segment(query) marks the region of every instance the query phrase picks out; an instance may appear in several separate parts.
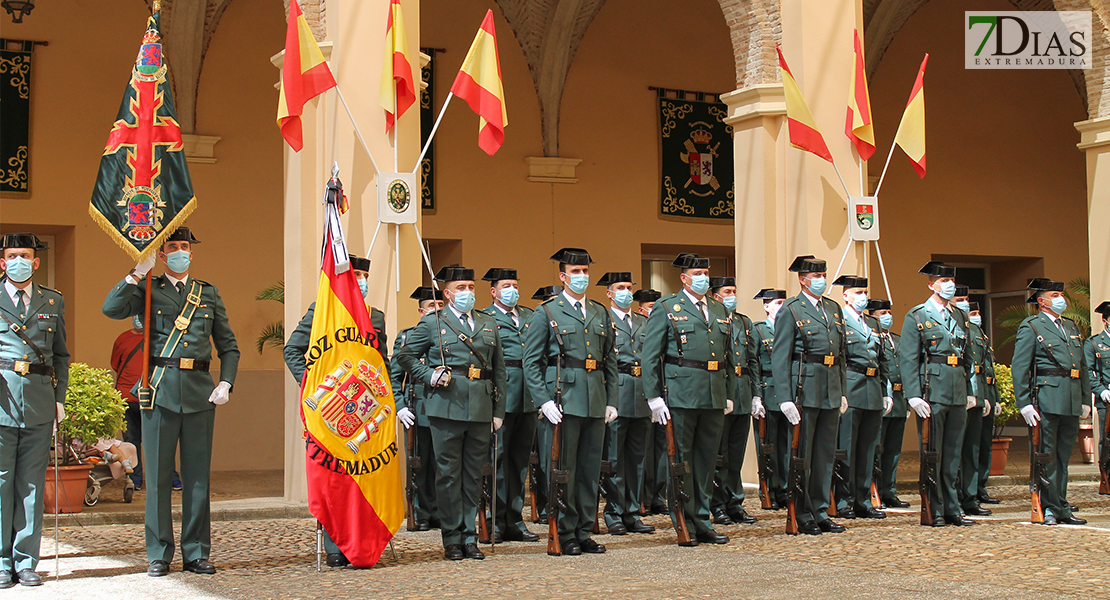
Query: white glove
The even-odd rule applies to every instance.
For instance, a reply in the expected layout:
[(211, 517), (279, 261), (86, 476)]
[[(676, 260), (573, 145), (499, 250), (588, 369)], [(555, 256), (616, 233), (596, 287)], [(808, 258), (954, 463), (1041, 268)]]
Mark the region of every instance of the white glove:
[(666, 425), (671, 416), (668, 408), (665, 402), (661, 397), (658, 397), (648, 401), (648, 405), (652, 412), (652, 422), (662, 425)]
[(908, 403), (920, 418), (928, 418), (931, 414), (931, 408), (928, 403), (919, 397), (909, 398)]
[(543, 415), (552, 425), (556, 425), (560, 423), (562, 419), (562, 411), (553, 400), (550, 400), (541, 405), (540, 410)]
[(994, 406), (994, 416), (1000, 416), (1002, 412), (1002, 407), (1000, 402), (996, 402)]
[(436, 366), (430, 378), (430, 384), (434, 387), (445, 387), (449, 382), (450, 377), (448, 374), (449, 372), (447, 368), (443, 366)]
[(493, 417), (492, 425), (493, 427), (493, 431), (498, 431), (502, 427), (504, 420), (503, 418)]
[(726, 399), (726, 406), (723, 413), (727, 415), (732, 413), (734, 409), (735, 405), (734, 401)]
[(1099, 397), (1105, 402), (1110, 403), (1110, 389), (1102, 391)]
[(415, 414), (406, 406), (397, 411), (397, 418), (407, 430), (415, 423)]
[(59, 403), (56, 403), (56, 422), (59, 423), (66, 418), (66, 412), (63, 404)]
[(969, 396), (971, 395), (967, 396), (967, 404), (966, 406), (968, 410), (973, 409), (975, 406), (977, 400), (975, 396)]
[(752, 401), (752, 413), (753, 417), (758, 418), (763, 418), (766, 414), (766, 410), (761, 397), (755, 396)]
[(849, 408), (848, 401), (846, 396), (842, 396), (840, 407), (840, 414), (845, 414)]
[(780, 409), (783, 414), (791, 425), (797, 425), (800, 421), (800, 414), (796, 406), (793, 402), (784, 402), (780, 404)]
[(1080, 418), (1085, 419), (1091, 416), (1091, 406), (1086, 404), (1082, 405), (1082, 414)]
[(610, 423), (615, 420), (618, 416), (618, 411), (616, 407), (612, 406), (606, 406), (605, 419), (605, 423)]
[(156, 263), (156, 253), (152, 253), (145, 259), (141, 262), (137, 263), (134, 269), (134, 273), (133, 277), (139, 281), (143, 278), (152, 270)]
[(1034, 406), (1030, 404), (1022, 408), (1020, 412), (1027, 424), (1031, 427), (1035, 426), (1041, 419), (1041, 417)]
[(891, 411), (893, 407), (893, 399), (888, 396), (883, 396), (883, 416), (888, 415)]
[(227, 403), (229, 400), (229, 395), (231, 384), (222, 380), (215, 388), (209, 397), (208, 401), (218, 406)]
[(991, 406), (989, 402), (990, 401), (984, 400), (984, 405), (982, 413), (982, 416), (985, 417), (989, 416), (991, 412)]

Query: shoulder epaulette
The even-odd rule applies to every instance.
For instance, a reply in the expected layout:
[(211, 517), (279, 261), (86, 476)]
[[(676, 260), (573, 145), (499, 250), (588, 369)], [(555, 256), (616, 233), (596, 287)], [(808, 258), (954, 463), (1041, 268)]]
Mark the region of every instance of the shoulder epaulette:
[(42, 290), (43, 290), (55, 293), (59, 295), (62, 293), (55, 289), (45, 286), (43, 286), (39, 285), (38, 287)]

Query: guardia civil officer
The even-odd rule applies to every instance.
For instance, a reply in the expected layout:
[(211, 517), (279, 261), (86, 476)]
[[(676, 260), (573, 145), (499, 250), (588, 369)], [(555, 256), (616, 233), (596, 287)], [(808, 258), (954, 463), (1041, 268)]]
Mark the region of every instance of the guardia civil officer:
[(65, 418), (64, 402), (68, 384), (69, 356), (66, 339), (64, 299), (59, 292), (32, 282), (32, 276), (41, 264), (37, 253), (47, 248), (33, 233), (13, 233), (3, 235), (3, 253), (0, 262), (4, 270), (0, 300), (0, 403), (0, 535), (0, 588), (10, 588), (17, 582), (25, 586), (41, 586), (41, 577), (34, 571), (39, 559), (44, 503), (42, 492), (49, 458), (53, 426)]
[(753, 336), (756, 342), (756, 354), (760, 368), (761, 395), (766, 413), (766, 439), (759, 442), (763, 444), (769, 444), (773, 449), (773, 453), (768, 457), (771, 462), (771, 476), (768, 482), (768, 490), (771, 496), (771, 510), (778, 510), (787, 503), (786, 480), (792, 431), (791, 425), (781, 411), (772, 373), (772, 355), (775, 338), (774, 334), (776, 317), (785, 302), (786, 294), (785, 290), (766, 288), (758, 291), (753, 299), (762, 301), (765, 319), (753, 324)]
[(883, 418), (882, 428), (879, 440), (880, 453), (879, 460), (881, 476), (876, 485), (882, 505), (878, 508), (908, 508), (910, 504), (899, 499), (897, 492), (897, 470), (899, 464), (906, 419), (910, 416), (903, 389), (899, 351), (900, 335), (893, 331), (893, 317), (891, 301), (883, 299), (872, 299), (868, 301), (867, 312), (879, 322), (881, 329), (880, 337), (884, 358), (887, 363), (888, 378), (884, 383), (886, 395), (892, 399), (892, 408)]
[(981, 315), (978, 303), (965, 300), (968, 288), (964, 286), (957, 286), (956, 297), (956, 306), (968, 314), (969, 326), (969, 342), (967, 355), (971, 372), (971, 393), (976, 399), (976, 404), (968, 407), (963, 446), (961, 453), (960, 482), (958, 492), (962, 510), (968, 515), (986, 516), (991, 514), (991, 510), (980, 505), (978, 487), (980, 482), (979, 471), (980, 447), (984, 427), (991, 428), (990, 416), (992, 408), (989, 398), (987, 378), (990, 342), (981, 328)]
[[(986, 355), (984, 365), (985, 398), (991, 407), (993, 417), (989, 416), (984, 417), (979, 446), (978, 462), (976, 469), (978, 479), (977, 492), (977, 497), (979, 504), (1000, 504), (999, 500), (990, 496), (986, 488), (988, 482), (993, 454), (992, 448), (994, 429), (994, 417), (1001, 415), (1002, 409), (998, 389), (994, 359), (994, 352), (989, 337), (986, 337)], [(969, 313), (969, 322), (982, 328), (982, 311), (976, 307), (976, 303), (972, 303)]]
[(836, 447), (839, 414), (847, 410), (844, 321), (839, 304), (823, 296), (827, 288), (826, 262), (811, 255), (798, 256), (788, 269), (797, 274), (802, 292), (786, 301), (775, 322), (775, 345), (772, 355), (773, 378), (783, 414), (791, 424), (801, 423), (800, 454), (808, 460), (809, 466), (803, 481), (804, 496), (800, 506), (796, 507), (800, 534), (843, 533), (844, 527), (828, 518), (834, 454)]
[(710, 277), (710, 292), (712, 297), (722, 303), (729, 315), (732, 351), (734, 356), (737, 389), (735, 393), (733, 411), (725, 415), (719, 453), (723, 460), (717, 468), (716, 479), (721, 483), (714, 488), (712, 510), (715, 524), (751, 524), (757, 522), (757, 518), (747, 513), (743, 506), (745, 495), (741, 473), (753, 418), (763, 418), (766, 414), (761, 395), (761, 380), (752, 320), (748, 316), (736, 311), (737, 302), (735, 277)]
[(446, 560), (483, 559), (485, 554), (478, 548), (476, 523), (482, 467), (489, 463), (491, 434), (502, 426), (506, 406), (496, 392), (507, 387), (502, 345), (494, 319), (475, 309), (474, 270), (448, 265), (437, 272), (435, 280), (443, 283), (443, 294), (447, 309), (423, 317), (398, 353), (397, 362), (413, 379), (425, 382), (428, 387), (424, 406), (429, 419), (436, 464), (436, 499)]
[(634, 281), (630, 272), (609, 272), (602, 276), (597, 285), (605, 286), (613, 323), (614, 343), (619, 375), (619, 398), (613, 410), (607, 409), (607, 426), (605, 456), (610, 464), (612, 472), (602, 484), (607, 485), (605, 518), (608, 534), (623, 535), (629, 532), (646, 534), (655, 532), (653, 526), (643, 523), (640, 516), (646, 442), (651, 429), (651, 413), (643, 392), (641, 357), (646, 318), (631, 311)]
[[(1096, 404), (1098, 408), (1098, 417), (1096, 426), (1100, 432), (1105, 432), (1106, 409), (1110, 401), (1110, 302), (1103, 302), (1095, 308), (1095, 313), (1101, 315), (1102, 331), (1086, 340), (1084, 344), (1084, 355), (1088, 370), (1089, 384), (1096, 398)], [(1107, 443), (1106, 435), (1100, 434), (1099, 457), (1104, 456), (1105, 448)]]
[(1068, 524), (1086, 524), (1085, 520), (1074, 516), (1066, 498), (1068, 463), (1078, 435), (1079, 419), (1090, 411), (1091, 386), (1083, 351), (1083, 341), (1078, 327), (1074, 321), (1061, 315), (1068, 309), (1063, 283), (1043, 278), (1034, 278), (1027, 287), (1032, 293), (1028, 302), (1037, 305), (1038, 313), (1022, 321), (1016, 336), (1013, 361), (1013, 381), (1016, 404), (1027, 424), (1040, 426), (1041, 448), (1033, 450), (1049, 454), (1052, 460), (1044, 468), (1049, 485), (1041, 487), (1040, 493), (1045, 525)]
[[(593, 262), (586, 250), (579, 248), (562, 248), (550, 258), (559, 263), (559, 277), (564, 287), (562, 293), (537, 307), (526, 331), (524, 362), (525, 380), (532, 398), (539, 406), (544, 420), (540, 452), (546, 475), (551, 473), (550, 453), (553, 425), (561, 423), (561, 461), (570, 478), (566, 486), (566, 510), (558, 514), (558, 532), (562, 555), (598, 554), (605, 552), (605, 547), (590, 537), (598, 511), (598, 494), (606, 416), (617, 405), (619, 390), (617, 359), (614, 350), (613, 322), (608, 309), (601, 303), (584, 298), (589, 285), (589, 265)], [(556, 398), (556, 389), (561, 389), (561, 398)]]
[[(536, 455), (532, 466), (533, 470), (529, 493), (535, 497), (536, 511), (532, 516), (533, 522), (546, 525), (547, 521), (546, 511), (547, 505), (547, 488), (546, 479), (542, 463), (544, 452), (543, 448), (542, 434), (546, 431), (547, 442), (550, 443), (550, 429), (545, 430), (545, 424), (550, 424), (542, 415), (538, 415), (535, 437), (533, 441), (533, 449)], [(563, 290), (563, 286), (542, 286), (533, 293), (530, 299), (542, 302), (560, 295)], [(547, 451), (549, 455), (549, 445)]]
[(962, 516), (957, 493), (957, 484), (967, 412), (975, 403), (970, 384), (971, 370), (968, 365), (967, 352), (970, 322), (963, 311), (949, 305), (956, 292), (955, 268), (937, 261), (929, 261), (918, 273), (928, 276), (929, 299), (909, 310), (903, 324), (900, 343), (901, 368), (904, 390), (909, 405), (919, 417), (918, 428), (920, 433), (923, 419), (930, 419), (930, 435), (938, 454), (938, 480), (935, 493), (931, 493), (932, 525), (938, 527), (946, 525), (968, 526), (976, 523)]
[[(690, 253), (681, 253), (671, 264), (681, 270), (682, 291), (661, 297), (647, 320), (642, 357), (644, 388), (654, 422), (664, 425), (673, 417), (675, 443), (680, 459), (689, 465), (683, 481), (691, 500), (684, 505), (685, 523), (695, 534), (685, 546), (695, 546), (699, 543), (727, 544), (729, 537), (714, 530), (711, 509), (713, 483), (725, 415), (733, 411), (736, 391), (735, 356), (732, 350), (729, 315), (723, 304), (709, 296), (709, 259)], [(671, 505), (672, 520), (677, 521), (675, 506)]]
[[(227, 402), (235, 379), (240, 354), (217, 286), (189, 275), (194, 246), (200, 243), (186, 226), (177, 228), (166, 240), (156, 255), (166, 264), (166, 273), (151, 280), (151, 322), (145, 325), (150, 333), (150, 386), (153, 390), (153, 409), (143, 410), (142, 437), (147, 487), (145, 522), (149, 577), (166, 576), (174, 553), (171, 498), (171, 478), (176, 453), (180, 447), (180, 477), (183, 485), (181, 547), (184, 570), (202, 574), (215, 574), (215, 568), (208, 559), (211, 545), (210, 500), (210, 474), (215, 408)], [(111, 290), (103, 303), (102, 312), (111, 319), (128, 319), (145, 312), (145, 278), (156, 264), (153, 253)], [(215, 384), (209, 371), (213, 347), (220, 360), (219, 384)]]
[[(664, 426), (653, 423), (649, 427), (645, 444), (645, 452), (642, 500), (642, 515), (667, 514), (667, 476), (666, 435)], [(635, 312), (646, 319), (662, 294), (654, 289), (641, 289), (633, 293), (633, 301), (637, 303)]]

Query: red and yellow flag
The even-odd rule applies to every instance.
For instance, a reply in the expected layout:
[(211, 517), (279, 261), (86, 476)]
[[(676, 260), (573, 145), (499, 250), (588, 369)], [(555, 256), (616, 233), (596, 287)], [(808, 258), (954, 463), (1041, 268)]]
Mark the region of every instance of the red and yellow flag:
[(489, 155), (494, 155), (504, 142), (504, 129), (507, 125), (507, 118), (494, 22), (492, 10), (488, 10), (450, 91), (466, 101), (473, 111), (480, 115), (478, 145)]
[(306, 433), (306, 468), (309, 508), (352, 564), (363, 568), (374, 565), (404, 519), (405, 504), (397, 438), (395, 408), (389, 376), (367, 308), (347, 258), (338, 205), (342, 191), (337, 179), (331, 180), (326, 200), (324, 253), (315, 306), (300, 405)]
[(856, 148), (861, 160), (867, 160), (875, 153), (875, 141), (866, 75), (865, 59), (859, 34), (857, 29), (854, 33), (854, 61), (853, 78), (847, 108), (845, 133), (851, 142)]
[(337, 84), (311, 32), (310, 28), (299, 7), (297, 0), (292, 0), (289, 5), (288, 23), (280, 89), (277, 122), (283, 136), (293, 150), (299, 152), (303, 146), (301, 119), (304, 104)]
[(802, 95), (801, 91), (788, 67), (780, 47), (777, 48), (780, 64), (787, 110), (788, 130), (791, 145), (799, 149), (810, 152), (828, 161), (833, 162), (831, 154)]
[(929, 55), (925, 54), (895, 137), (895, 143), (902, 148), (912, 162), (915, 170), (921, 179), (925, 176), (926, 170), (925, 108), (925, 102), (923, 84), (924, 74)]
[(407, 55), (407, 42), (400, 0), (391, 0), (387, 20), (384, 55), (379, 100), (380, 105), (385, 109), (386, 133), (392, 128), (396, 120), (414, 103), (416, 96), (412, 66)]

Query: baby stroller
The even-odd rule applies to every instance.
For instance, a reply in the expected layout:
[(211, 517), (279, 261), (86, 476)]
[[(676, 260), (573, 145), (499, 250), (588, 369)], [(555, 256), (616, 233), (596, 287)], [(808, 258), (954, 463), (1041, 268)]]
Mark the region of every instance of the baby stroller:
[[(115, 479), (108, 461), (99, 460), (89, 474), (84, 501), (85, 506), (92, 507), (98, 503), (103, 484), (109, 483)], [(123, 501), (130, 504), (133, 499), (135, 488), (133, 481), (125, 473), (122, 478), (126, 483), (123, 494)], [(86, 462), (97, 459), (90, 457)]]

